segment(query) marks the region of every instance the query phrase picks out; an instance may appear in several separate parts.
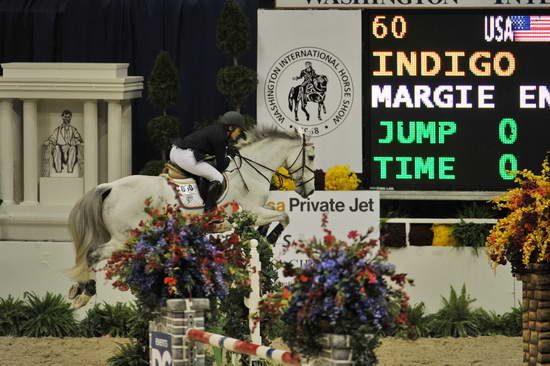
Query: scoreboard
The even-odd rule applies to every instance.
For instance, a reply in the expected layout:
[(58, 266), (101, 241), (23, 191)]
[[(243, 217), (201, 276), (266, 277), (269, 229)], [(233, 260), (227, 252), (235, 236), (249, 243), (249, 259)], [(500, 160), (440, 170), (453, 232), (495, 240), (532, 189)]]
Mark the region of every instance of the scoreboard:
[(480, 9), (450, 11), (386, 10), (363, 11), (363, 102), (364, 172), (372, 189), (393, 190), (487, 191), (504, 190), (513, 185), (513, 177), (508, 171), (527, 168), (539, 172), (546, 151), (550, 150), (550, 11), (505, 10), (498, 12)]

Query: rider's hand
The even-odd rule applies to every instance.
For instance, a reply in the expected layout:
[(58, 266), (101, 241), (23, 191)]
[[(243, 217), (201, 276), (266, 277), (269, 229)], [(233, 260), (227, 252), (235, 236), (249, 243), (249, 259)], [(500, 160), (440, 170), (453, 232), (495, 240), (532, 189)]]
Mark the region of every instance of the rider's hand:
[(233, 157), (238, 154), (238, 149), (233, 146), (234, 145), (229, 145), (227, 149), (227, 155)]

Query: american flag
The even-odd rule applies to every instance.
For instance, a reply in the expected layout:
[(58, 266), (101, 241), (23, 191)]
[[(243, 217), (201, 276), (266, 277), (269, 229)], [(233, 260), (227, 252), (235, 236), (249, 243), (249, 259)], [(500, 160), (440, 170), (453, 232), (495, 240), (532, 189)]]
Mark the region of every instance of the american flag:
[(512, 25), (514, 37), (514, 40), (520, 42), (534, 42), (540, 41), (550, 42), (550, 16), (512, 16)]

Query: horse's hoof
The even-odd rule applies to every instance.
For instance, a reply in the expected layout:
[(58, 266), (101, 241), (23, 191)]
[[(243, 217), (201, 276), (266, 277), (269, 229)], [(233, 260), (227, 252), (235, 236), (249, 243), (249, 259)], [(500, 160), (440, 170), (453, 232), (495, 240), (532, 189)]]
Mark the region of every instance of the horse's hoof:
[(90, 300), (92, 296), (91, 296), (84, 293), (82, 294), (80, 294), (73, 302), (73, 307), (74, 309), (78, 309), (86, 305)]
[(75, 299), (76, 297), (82, 293), (82, 289), (80, 284), (76, 283), (71, 286), (68, 293), (68, 299), (71, 300)]

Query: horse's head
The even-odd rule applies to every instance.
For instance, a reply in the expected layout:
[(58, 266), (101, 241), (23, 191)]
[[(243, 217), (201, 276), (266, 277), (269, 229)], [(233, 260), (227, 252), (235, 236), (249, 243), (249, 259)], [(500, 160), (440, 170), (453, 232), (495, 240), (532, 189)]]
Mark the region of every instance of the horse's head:
[(314, 79), (313, 77), (313, 82), (314, 88), (318, 91), (323, 92), (327, 90), (328, 78), (324, 75), (317, 75)]
[(302, 136), (300, 145), (287, 155), (286, 164), (296, 186), (296, 192), (304, 198), (306, 198), (315, 192), (315, 173), (314, 175), (315, 167), (315, 148), (309, 136), (305, 136), (305, 134), (301, 134)]

